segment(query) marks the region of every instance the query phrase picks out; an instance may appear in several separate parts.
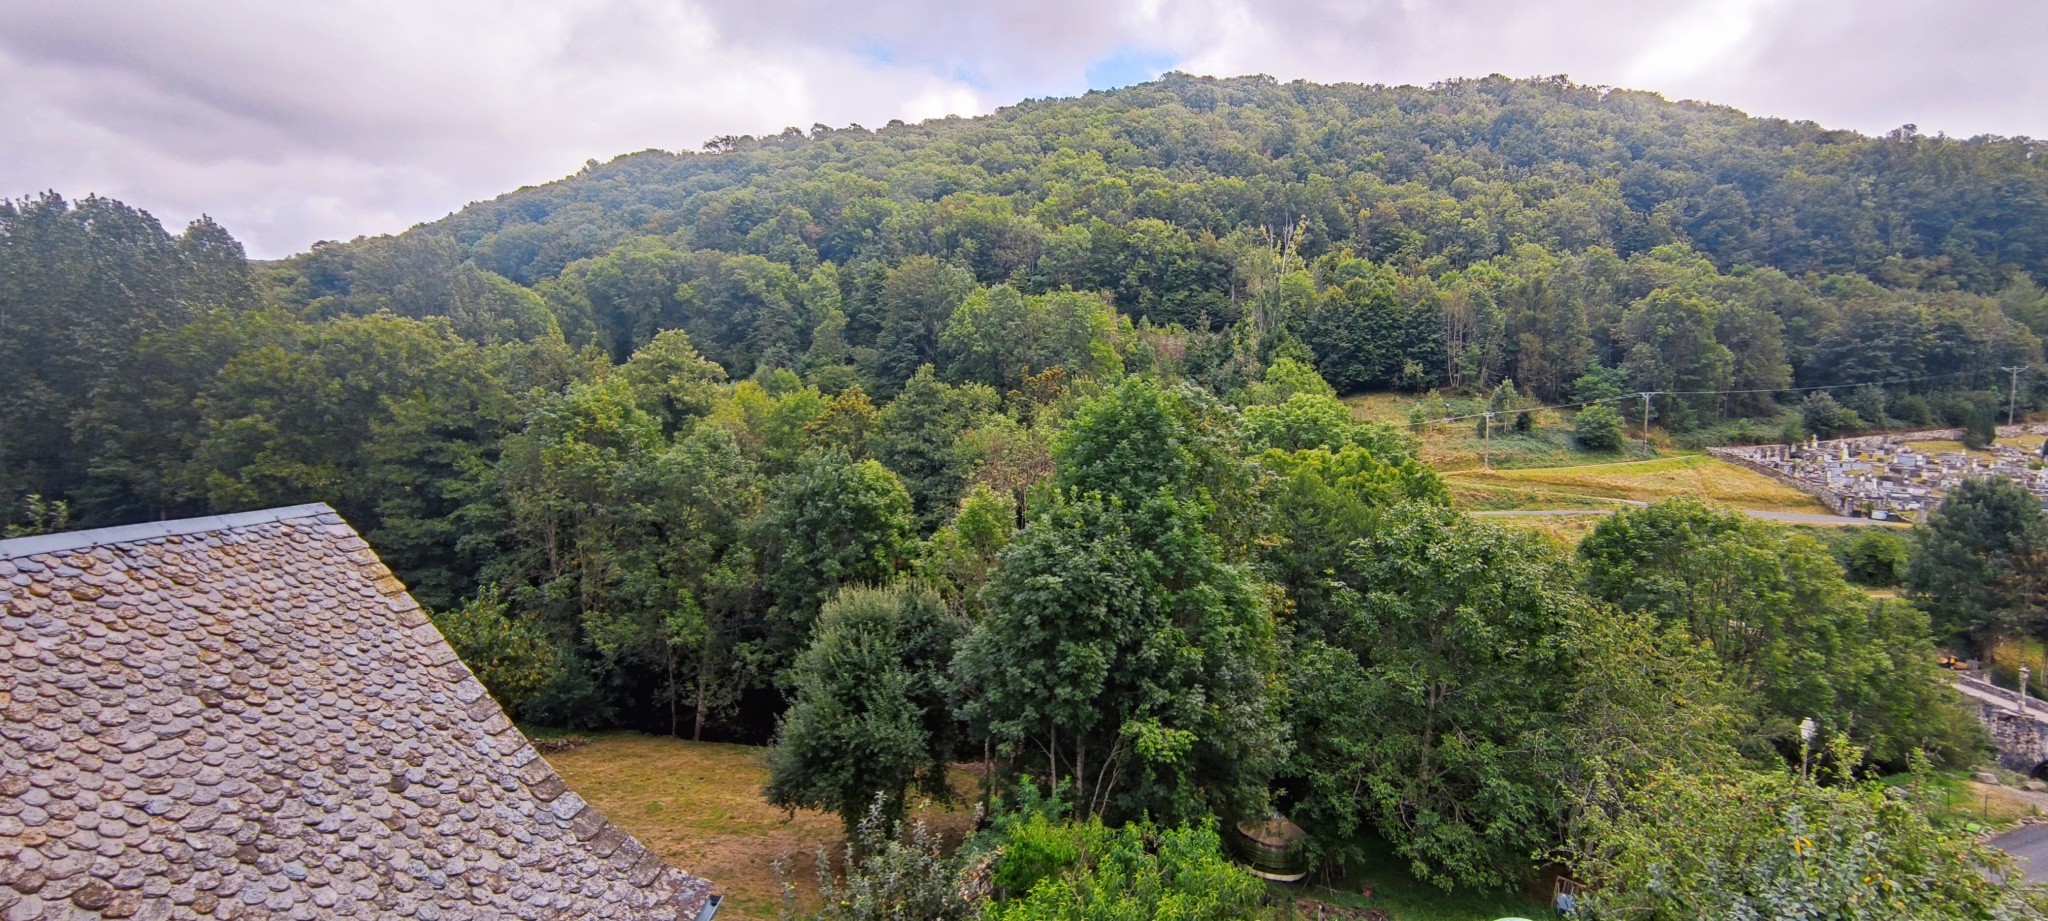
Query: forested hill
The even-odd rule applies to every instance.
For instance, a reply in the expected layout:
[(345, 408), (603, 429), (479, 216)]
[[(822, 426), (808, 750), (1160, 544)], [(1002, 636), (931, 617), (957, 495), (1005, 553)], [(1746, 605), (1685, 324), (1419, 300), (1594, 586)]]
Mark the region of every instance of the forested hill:
[[(2048, 163), (2029, 139), (1931, 139), (1903, 129), (1882, 140), (1631, 91), (1495, 78), (1414, 89), (1172, 77), (1124, 90), (1021, 104), (984, 118), (716, 139), (700, 155), (645, 151), (476, 206), (398, 237), (322, 247), (288, 263), (303, 279), (293, 298), (327, 313), (451, 314), (504, 279), (536, 291), (540, 303), (499, 293), (519, 315), (491, 321), (515, 331), (553, 318), (571, 342), (600, 341), (619, 361), (659, 329), (680, 326), (733, 375), (800, 360), (832, 309), (845, 313), (844, 339), (885, 393), (938, 353), (934, 319), (914, 337), (891, 327), (885, 277), (906, 260), (926, 255), (971, 272), (975, 285), (1105, 293), (1125, 317), (1216, 332), (1247, 316), (1302, 340), (1339, 390), (1486, 386), (1508, 377), (1540, 399), (1558, 401), (1590, 366), (1621, 368), (1646, 331), (1624, 329), (1627, 310), (1660, 287), (1697, 296), (1704, 305), (1663, 303), (1646, 325), (1707, 324), (1732, 361), (1705, 342), (1650, 342), (1697, 368), (1633, 368), (1631, 386), (1672, 390), (1750, 389), (1951, 375), (2024, 357), (2048, 323), (2036, 283), (2048, 277)], [(1715, 410), (1761, 411), (1767, 399)]]
[[(944, 796), (956, 760), (991, 757), (990, 781), (1070, 779), (1078, 816), (1204, 826), (1290, 810), (1319, 872), (1379, 853), (1446, 887), (1517, 884), (1580, 843), (1575, 869), (1607, 894), (1656, 894), (1631, 874), (1707, 839), (1779, 881), (1775, 854), (1834, 869), (1822, 889), (1920, 900), (1901, 917), (2042, 917), (1957, 907), (2028, 899), (1874, 786), (1843, 799), (1785, 773), (1788, 758), (1848, 780), (1853, 766), (1973, 765), (1983, 733), (1932, 665), (1931, 628), (1981, 645), (2019, 632), (2037, 636), (2048, 520), (2018, 487), (1962, 502), (1955, 522), (2010, 522), (2010, 542), (1913, 556), (1909, 600), (1870, 599), (1819, 541), (1688, 501), (1622, 511), (1577, 549), (1460, 513), (1407, 432), (1356, 420), (1340, 393), (1389, 388), (1488, 398), (1494, 411), (1652, 392), (1655, 426), (1692, 443), (1945, 420), (1977, 432), (2048, 395), (2033, 372), (2009, 409), (2006, 367), (2040, 366), (2048, 319), (2048, 177), (2031, 141), (1872, 138), (1563, 82), (1489, 80), (1393, 90), (1174, 77), (1126, 90), (1021, 105), (986, 118), (717, 140), (706, 154), (636, 153), (405, 232), (253, 265), (225, 228), (201, 219), (174, 236), (148, 214), (105, 198), (0, 200), (0, 528), (20, 533), (327, 501), (364, 534), (500, 703), (527, 722), (776, 740), (768, 798), (785, 807), (901, 811), (912, 788)], [(1586, 448), (1614, 452), (1621, 420), (1603, 405), (1571, 418)], [(1798, 801), (1764, 837), (1724, 804)], [(1801, 744), (1805, 719), (1835, 740), (1824, 757)]]
[[(1635, 391), (1741, 393), (1660, 398), (1655, 414), (1673, 430), (1775, 416), (1796, 387), (1829, 387), (1869, 425), (1990, 414), (1998, 368), (2038, 359), (2048, 313), (2048, 164), (2030, 139), (1929, 139), (1904, 128), (1882, 139), (1567, 81), (1493, 78), (1396, 88), (1173, 76), (1122, 90), (1023, 103), (986, 117), (714, 139), (703, 153), (639, 152), (391, 236), (355, 240), (247, 270), (225, 230), (203, 221), (174, 242), (149, 217), (110, 201), (21, 200), (4, 207), (1, 380), (0, 497), (15, 517), (23, 494), (65, 497), (99, 517), (192, 510), (202, 496), (270, 494), (157, 469), (126, 413), (171, 426), (151, 401), (222, 413), (226, 404), (176, 389), (129, 393), (139, 370), (179, 362), (211, 374), (234, 353), (341, 317), (434, 319), (474, 346), (559, 342), (622, 362), (665, 329), (686, 329), (695, 349), (735, 380), (785, 368), (832, 394), (857, 381), (871, 398), (891, 398), (920, 366), (1008, 393), (1048, 367), (1085, 377), (1110, 366), (1164, 367), (1227, 395), (1251, 380), (1280, 347), (1306, 358), (1338, 391), (1514, 388), (1527, 398), (1554, 403)], [(242, 339), (129, 358), (127, 350), (221, 309), (259, 310), (272, 324), (212, 320)]]
[[(798, 132), (712, 140), (705, 154), (634, 153), (548, 186), (520, 190), (413, 232), (451, 238), (482, 267), (529, 285), (637, 236), (660, 236), (681, 247), (761, 254), (792, 263), (895, 260), (917, 252), (965, 261), (984, 283), (1027, 280), (1115, 290), (1133, 285), (1105, 271), (1174, 244), (1305, 222), (1300, 252), (1310, 259), (1336, 248), (1426, 272), (1465, 268), (1531, 242), (1564, 253), (1599, 245), (1625, 256), (1677, 241), (1689, 244), (1723, 268), (1766, 265), (1794, 275), (1858, 272), (1888, 282), (1995, 292), (2015, 269), (2048, 278), (2048, 145), (2024, 139), (1935, 140), (1904, 129), (1883, 140), (1627, 90), (1501, 78), (1393, 88), (1170, 76), (1158, 82), (1078, 98), (1026, 102), (983, 118)], [(1200, 300), (1198, 278), (1173, 279), (1156, 303), (1126, 302), (1158, 321), (1190, 321), (1211, 304)], [(1086, 267), (1039, 263), (1073, 245), (1099, 220), (1124, 232), (1093, 243)], [(1132, 227), (1134, 221), (1163, 221), (1172, 228)]]

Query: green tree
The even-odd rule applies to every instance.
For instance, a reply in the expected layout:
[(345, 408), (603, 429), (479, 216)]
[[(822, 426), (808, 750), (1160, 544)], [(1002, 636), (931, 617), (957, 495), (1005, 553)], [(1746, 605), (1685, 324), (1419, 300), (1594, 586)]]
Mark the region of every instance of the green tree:
[(1006, 760), (1044, 778), (1071, 778), (1082, 810), (1125, 818), (1148, 815), (1177, 822), (1215, 813), (1234, 818), (1257, 814), (1280, 745), (1266, 702), (1267, 676), (1273, 672), (1273, 635), (1265, 600), (1247, 572), (1225, 563), (1193, 504), (1156, 500), (1132, 509), (1101, 495), (1082, 495), (1057, 502), (1015, 537), (987, 591), (989, 609), (967, 642), (958, 670), (968, 692), (965, 717), (996, 744)]
[(788, 680), (795, 698), (779, 721), (776, 742), (769, 755), (768, 800), (777, 806), (831, 810), (839, 814), (851, 838), (871, 804), (879, 802), (883, 819), (891, 828), (903, 819), (906, 792), (913, 788), (943, 801), (952, 795), (947, 774), (957, 743), (947, 672), (963, 627), (937, 594), (920, 586), (901, 584), (885, 588), (845, 587), (822, 608), (809, 646), (796, 658)]
[(1668, 394), (1660, 403), (1667, 411), (1667, 422), (1677, 428), (1688, 428), (1715, 410), (1718, 398), (1710, 393), (1731, 389), (1735, 360), (1729, 349), (1714, 338), (1713, 306), (1697, 297), (1663, 288), (1650, 294), (1629, 308), (1619, 328), (1617, 346), (1626, 350), (1623, 368), (1633, 389)]
[(814, 450), (843, 453), (855, 459), (868, 457), (870, 437), (880, 426), (881, 415), (859, 384), (854, 384), (833, 397), (817, 417), (804, 427), (808, 442)]
[(796, 471), (771, 483), (767, 509), (755, 537), (762, 550), (766, 585), (774, 604), (767, 643), (770, 656), (785, 663), (807, 646), (820, 605), (845, 585), (885, 585), (912, 562), (915, 551), (915, 526), (910, 499), (897, 477), (875, 460), (854, 461), (840, 453), (807, 455)]
[[(2042, 918), (2048, 908), (2010, 872), (2010, 857), (1969, 837), (1935, 829), (1923, 811), (1924, 774), (1904, 796), (1877, 783), (1847, 781), (1827, 786), (1779, 769), (1703, 777), (1676, 771), (1663, 772), (1628, 799), (1624, 808), (1597, 825), (1573, 863), (1579, 878), (1598, 884), (1582, 900), (1581, 913), (1593, 919), (1810, 918), (1929, 921)], [(1839, 745), (1834, 761), (1855, 764), (1861, 754)]]
[(32, 493), (25, 497), (20, 522), (7, 524), (0, 532), (0, 536), (8, 539), (63, 532), (71, 529), (70, 519), (71, 515), (68, 503), (61, 500), (52, 502), (44, 499), (41, 495)]
[(1319, 447), (1335, 449), (1354, 444), (1372, 448), (1391, 459), (1413, 454), (1412, 440), (1385, 424), (1355, 422), (1348, 407), (1333, 397), (1298, 392), (1277, 405), (1254, 404), (1244, 409), (1244, 428), (1254, 450), (1273, 448), (1290, 451)]
[(1963, 432), (1961, 440), (1966, 448), (1977, 450), (1988, 449), (1997, 439), (1997, 406), (1989, 401), (1978, 401), (1972, 405), (1963, 422)]
[(607, 554), (612, 568), (603, 602), (583, 612), (583, 630), (607, 661), (649, 670), (656, 701), (666, 706), (670, 734), (680, 734), (679, 710), (686, 705), (692, 714), (692, 739), (701, 739), (705, 723), (729, 712), (747, 676), (734, 651), (743, 636), (758, 629), (759, 588), (755, 580), (756, 558), (744, 529), (762, 509), (762, 480), (726, 431), (702, 425), (662, 450), (643, 455), (624, 471), (602, 513), (607, 518), (607, 546), (591, 550)]
[(781, 476), (795, 469), (806, 450), (816, 440), (809, 430), (830, 407), (831, 401), (814, 387), (802, 386), (772, 390), (756, 380), (739, 381), (728, 388), (708, 418), (709, 423), (729, 431), (747, 455), (755, 460), (766, 475)]
[(505, 710), (513, 714), (555, 680), (561, 665), (559, 650), (535, 624), (515, 619), (498, 593), (489, 589), (449, 610), (430, 612), (433, 622), (465, 664)]
[(1859, 738), (1881, 762), (1902, 766), (1912, 751), (1927, 750), (1961, 763), (1975, 757), (1980, 735), (1932, 667), (1933, 651), (1924, 614), (1897, 602), (1872, 600), (1848, 583), (1832, 554), (1817, 541), (1689, 500), (1669, 500), (1646, 508), (1625, 510), (1602, 522), (1580, 545), (1589, 592), (1607, 601), (1683, 626), (1715, 652), (1730, 679), (1752, 698), (1759, 734), (1751, 743), (1773, 742), (1784, 752), (1794, 746), (1796, 724), (1808, 717)]
[(659, 332), (620, 367), (619, 372), (640, 397), (642, 407), (662, 424), (664, 431), (672, 435), (683, 428), (689, 421), (710, 414), (718, 396), (718, 386), (726, 380), (725, 370), (699, 354), (684, 331), (677, 329)]
[(1807, 397), (1800, 405), (1801, 424), (1805, 431), (1820, 438), (1831, 439), (1864, 427), (1864, 421), (1857, 413), (1842, 406), (1825, 392), (1815, 392)]
[(1015, 535), (1016, 499), (985, 484), (975, 484), (962, 499), (952, 520), (932, 534), (918, 563), (918, 571), (971, 623), (979, 620), (984, 608), (983, 588), (996, 572), (1001, 555)]
[(1294, 730), (1299, 748), (1290, 764), (1305, 816), (1314, 819), (1322, 853), (1340, 858), (1362, 829), (1376, 829), (1422, 878), (1443, 885), (1496, 885), (1525, 877), (1530, 855), (1545, 849), (1564, 821), (1563, 803), (1553, 783), (1568, 756), (1561, 733), (1578, 663), (1570, 655), (1569, 636), (1596, 615), (1593, 604), (1576, 590), (1574, 569), (1543, 539), (1484, 525), (1442, 507), (1413, 504), (1394, 509), (1372, 534), (1352, 544), (1334, 601), (1345, 616), (1322, 631), (1326, 639), (1297, 650), (1298, 662), (1290, 670)]
[(503, 501), (502, 548), (485, 571), (485, 579), (504, 586), (508, 602), (523, 617), (545, 629), (553, 642), (569, 652), (554, 684), (529, 704), (529, 713), (568, 726), (605, 725), (619, 702), (601, 653), (585, 641), (585, 623), (615, 607), (624, 524), (616, 510), (637, 472), (661, 445), (660, 425), (642, 410), (631, 387), (617, 377), (576, 384), (536, 402), (523, 429), (507, 437), (486, 486)]
[(1052, 454), (1056, 466), (1055, 483), (1064, 491), (1100, 493), (1134, 507), (1165, 492), (1184, 499), (1197, 499), (1204, 488), (1230, 475), (1223, 470), (1239, 463), (1233, 451), (1200, 425), (1185, 394), (1173, 392), (1151, 381), (1129, 380), (1082, 406), (1056, 440)]
[(206, 482), (210, 472), (194, 456), (207, 433), (207, 396), (219, 382), (221, 370), (243, 353), (267, 345), (289, 346), (303, 333), (303, 326), (280, 309), (242, 310), (218, 307), (202, 309), (179, 328), (143, 333), (128, 359), (128, 371), (94, 390), (92, 406), (77, 418), (74, 429), (82, 452), (88, 453), (95, 483), (81, 490), (80, 504), (93, 507), (102, 519), (166, 518), (210, 512)]
[(1132, 379), (1083, 406), (1056, 446), (1058, 493), (1005, 551), (1002, 568), (985, 590), (989, 609), (967, 642), (958, 670), (967, 692), (964, 714), (1010, 761), (1045, 779), (1072, 779), (1077, 803), (1085, 813), (1180, 822), (1213, 813), (1229, 818), (1257, 814), (1281, 744), (1266, 701), (1268, 682), (1275, 669), (1273, 627), (1262, 587), (1244, 567), (1227, 562), (1218, 539), (1207, 529), (1212, 515), (1204, 484), (1221, 476), (1213, 468), (1236, 462), (1217, 447), (1187, 404), (1158, 386)]
[(2018, 484), (2001, 477), (1970, 478), (1951, 491), (1922, 527), (1915, 529), (1913, 550), (1905, 580), (1914, 602), (1926, 609), (1943, 632), (1967, 638), (1981, 648), (2000, 638), (2030, 634), (2041, 635), (2048, 624), (2048, 520), (2038, 499)]
[(930, 527), (953, 512), (971, 471), (957, 443), (962, 433), (976, 426), (998, 409), (999, 398), (993, 390), (981, 384), (949, 385), (939, 380), (929, 364), (918, 369), (894, 400), (882, 410), (874, 447), (876, 457), (902, 477), (921, 521)]
[(1600, 453), (1610, 453), (1620, 450), (1623, 442), (1622, 435), (1624, 423), (1619, 413), (1613, 408), (1605, 404), (1595, 404), (1579, 411), (1573, 419), (1573, 439), (1583, 450)]
[(1449, 507), (1450, 491), (1431, 468), (1413, 459), (1387, 459), (1356, 445), (1333, 450), (1319, 448), (1293, 452), (1268, 450), (1257, 463), (1274, 477), (1261, 497), (1270, 514), (1260, 528), (1268, 535), (1258, 561), (1264, 574), (1284, 589), (1292, 608), (1289, 622), (1297, 635), (1322, 638), (1336, 634), (1349, 619), (1349, 608), (1334, 599), (1341, 587), (1331, 576), (1345, 567), (1351, 542), (1375, 533), (1387, 508), (1412, 501)]
[(131, 376), (131, 353), (144, 337), (169, 335), (202, 310), (242, 311), (255, 307), (250, 275), (239, 246), (219, 226), (204, 218), (173, 238), (150, 214), (98, 196), (70, 202), (53, 192), (0, 204), (0, 343), (0, 525), (14, 519), (22, 497), (33, 492), (53, 500), (67, 500), (89, 485), (89, 452), (74, 444), (71, 425), (102, 387)]
[(1337, 393), (1311, 366), (1295, 358), (1278, 357), (1263, 370), (1260, 381), (1246, 386), (1241, 396), (1241, 402), (1248, 406), (1258, 405), (1267, 406), (1280, 405), (1297, 395), (1305, 395), (1335, 398)]
[(1569, 393), (1571, 399), (1583, 402), (1598, 401), (1609, 401), (1627, 394), (1628, 379), (1621, 370), (1596, 364), (1570, 384)]
[(984, 383), (1005, 392), (1023, 388), (1028, 375), (1057, 367), (1076, 378), (1112, 379), (1122, 372), (1121, 340), (1130, 324), (1097, 295), (1068, 291), (1028, 297), (1005, 284), (973, 293), (955, 310), (942, 341), (949, 376)]
[(880, 328), (875, 341), (872, 375), (880, 395), (891, 396), (923, 366), (939, 362), (941, 344), (957, 308), (976, 290), (973, 272), (924, 256), (910, 256), (889, 271), (881, 291), (882, 310)]
[(1889, 587), (1899, 585), (1906, 575), (1912, 547), (1911, 539), (1887, 528), (1865, 528), (1857, 530), (1840, 551), (1846, 573), (1857, 582), (1874, 587)]

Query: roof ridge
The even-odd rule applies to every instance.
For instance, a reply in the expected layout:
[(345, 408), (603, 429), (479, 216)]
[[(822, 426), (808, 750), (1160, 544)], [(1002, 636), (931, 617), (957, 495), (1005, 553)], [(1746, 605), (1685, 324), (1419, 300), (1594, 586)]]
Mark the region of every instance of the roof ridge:
[(0, 559), (11, 559), (46, 553), (84, 550), (99, 546), (154, 540), (170, 537), (236, 529), (291, 520), (329, 516), (336, 519), (331, 524), (343, 524), (338, 515), (327, 503), (317, 502), (286, 507), (167, 521), (148, 522), (104, 528), (63, 532), (0, 540)]

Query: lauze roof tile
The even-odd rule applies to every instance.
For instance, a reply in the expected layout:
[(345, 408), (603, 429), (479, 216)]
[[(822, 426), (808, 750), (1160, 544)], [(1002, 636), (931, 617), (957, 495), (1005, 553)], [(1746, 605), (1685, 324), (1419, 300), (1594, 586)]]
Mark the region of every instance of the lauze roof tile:
[(0, 541), (0, 921), (70, 918), (523, 918), (695, 919), (709, 898), (709, 884), (670, 867), (572, 793), (483, 690), (397, 581), (332, 509), (316, 505), (233, 516)]

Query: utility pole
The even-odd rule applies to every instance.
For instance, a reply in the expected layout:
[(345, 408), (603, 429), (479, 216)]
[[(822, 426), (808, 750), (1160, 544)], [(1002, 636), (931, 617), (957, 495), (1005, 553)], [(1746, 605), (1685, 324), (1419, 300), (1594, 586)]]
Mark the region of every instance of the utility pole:
[(2016, 425), (2017, 399), (2017, 376), (2027, 369), (2027, 365), (2001, 368), (2010, 374), (2011, 384), (2009, 399), (2009, 414), (2008, 425)]
[(1642, 427), (1643, 437), (1647, 445), (1650, 439), (1651, 392), (1639, 392), (1639, 396), (1642, 401)]
[(1483, 457), (1483, 465), (1484, 469), (1490, 470), (1490, 436), (1494, 413), (1487, 410), (1484, 414)]

